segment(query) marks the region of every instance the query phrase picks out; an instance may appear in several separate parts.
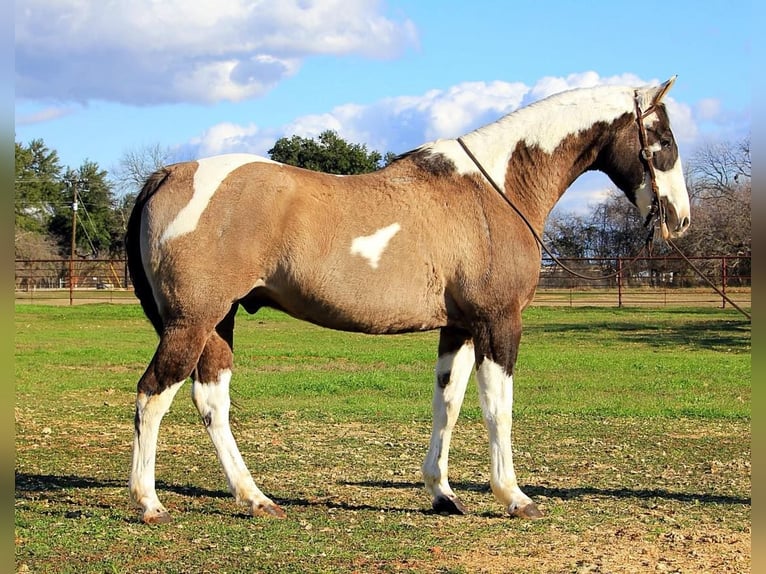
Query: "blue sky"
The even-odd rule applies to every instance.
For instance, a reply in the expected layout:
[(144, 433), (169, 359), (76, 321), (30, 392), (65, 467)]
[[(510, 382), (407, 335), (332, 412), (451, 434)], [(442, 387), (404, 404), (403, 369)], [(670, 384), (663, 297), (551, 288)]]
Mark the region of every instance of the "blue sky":
[[(442, 1), (308, 0), (265, 2), (249, 0), (163, 0), (19, 0), (15, 7), (16, 142), (42, 138), (66, 166), (77, 167), (86, 159), (112, 170), (126, 152), (157, 145), (171, 149), (176, 160), (228, 152), (265, 153), (278, 138), (295, 134), (310, 138), (327, 128), (376, 150), (402, 152), (438, 137), (455, 137), (553, 92), (572, 87), (602, 83), (642, 84), (663, 81), (675, 73), (679, 77), (668, 98), (671, 117), (684, 158), (707, 141), (742, 139), (751, 130), (752, 14), (751, 2), (645, 0), (641, 2), (536, 0)], [(576, 184), (577, 194), (565, 196), (566, 205), (578, 210), (612, 186), (606, 179), (590, 178)]]

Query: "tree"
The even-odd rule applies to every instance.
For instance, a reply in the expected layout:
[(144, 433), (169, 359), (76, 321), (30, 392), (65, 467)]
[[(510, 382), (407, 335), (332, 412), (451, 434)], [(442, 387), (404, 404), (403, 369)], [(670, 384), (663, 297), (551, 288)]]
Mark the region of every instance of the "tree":
[(751, 254), (751, 171), (750, 136), (738, 142), (722, 142), (701, 146), (688, 162), (689, 189), (693, 198), (692, 213), (692, 224), (688, 232), (678, 243), (687, 254), (700, 256), (745, 254)]
[(688, 169), (691, 180), (695, 198), (708, 199), (725, 197), (741, 189), (742, 185), (749, 184), (751, 177), (750, 137), (746, 136), (743, 140), (733, 143), (728, 141), (705, 144), (698, 148), (688, 163)]
[(559, 257), (582, 258), (587, 256), (591, 245), (592, 228), (586, 223), (585, 218), (574, 213), (560, 212), (554, 212), (547, 221), (543, 237), (549, 249)]
[(588, 220), (588, 224), (595, 230), (591, 251), (595, 257), (630, 257), (636, 255), (644, 245), (650, 230), (644, 227), (642, 218), (637, 208), (625, 199), (624, 194), (613, 189), (604, 202), (598, 205)]
[[(368, 152), (365, 144), (350, 144), (341, 138), (333, 131), (327, 130), (318, 135), (316, 140), (295, 135), (290, 138), (280, 138), (268, 152), (272, 160), (312, 170), (341, 175), (348, 175), (372, 172), (382, 167), (384, 158), (379, 152), (375, 151)], [(392, 156), (388, 153), (385, 161), (390, 161)]]
[(132, 194), (134, 198), (149, 176), (154, 172), (170, 162), (173, 154), (170, 148), (164, 147), (159, 144), (153, 144), (129, 149), (123, 153), (116, 167), (112, 168), (111, 180), (118, 196)]
[(71, 245), (73, 215), (72, 210), (72, 200), (77, 197), (77, 227), (75, 231), (76, 250), (80, 256), (103, 257), (118, 255), (121, 251), (122, 241), (121, 227), (114, 211), (115, 202), (110, 183), (107, 178), (107, 172), (99, 167), (96, 163), (87, 160), (76, 170), (68, 169), (64, 177), (65, 186), (48, 228), (51, 235), (55, 237), (63, 252), (67, 252)]
[(50, 150), (41, 139), (34, 139), (26, 146), (16, 142), (15, 147), (15, 194), (14, 198), (15, 228), (18, 231), (45, 233), (48, 222), (53, 214), (53, 206), (59, 199), (63, 185), (61, 181), (62, 168), (56, 151)]

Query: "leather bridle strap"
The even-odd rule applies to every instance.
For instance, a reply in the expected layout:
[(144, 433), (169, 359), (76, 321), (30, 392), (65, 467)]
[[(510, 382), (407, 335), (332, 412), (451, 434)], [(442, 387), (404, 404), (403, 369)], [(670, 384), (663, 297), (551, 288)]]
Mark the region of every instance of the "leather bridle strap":
[(650, 115), (657, 111), (657, 107), (654, 103), (646, 110), (642, 112), (640, 107), (638, 91), (634, 92), (634, 98), (639, 135), (639, 140), (641, 147), (640, 155), (647, 167), (649, 174), (651, 187), (653, 194), (652, 206), (645, 222), (645, 226), (649, 226), (655, 218), (658, 220), (663, 238), (666, 242), (669, 238), (664, 205), (659, 194), (659, 188), (653, 158), (653, 152), (649, 146), (647, 133), (643, 120)]

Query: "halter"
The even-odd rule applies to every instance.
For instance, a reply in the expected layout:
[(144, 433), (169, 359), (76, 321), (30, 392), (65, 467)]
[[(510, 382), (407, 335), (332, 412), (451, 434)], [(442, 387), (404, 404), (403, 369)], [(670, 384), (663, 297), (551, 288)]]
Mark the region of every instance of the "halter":
[(655, 168), (653, 160), (653, 150), (649, 147), (648, 138), (643, 120), (650, 115), (657, 112), (657, 105), (653, 103), (648, 109), (642, 112), (640, 107), (638, 89), (634, 93), (634, 98), (639, 135), (639, 140), (641, 147), (640, 155), (647, 167), (649, 174), (652, 191), (653, 193), (652, 204), (643, 226), (647, 227), (654, 221), (658, 221), (661, 231), (663, 239), (667, 241), (669, 236), (664, 210), (664, 206), (660, 198)]

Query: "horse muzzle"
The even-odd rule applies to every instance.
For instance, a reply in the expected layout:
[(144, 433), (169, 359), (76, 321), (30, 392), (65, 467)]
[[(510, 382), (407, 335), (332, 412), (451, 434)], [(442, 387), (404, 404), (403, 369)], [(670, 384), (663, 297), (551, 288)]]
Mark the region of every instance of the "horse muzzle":
[(665, 198), (662, 199), (664, 217), (660, 222), (663, 239), (673, 238), (677, 238), (682, 236), (690, 226), (690, 216), (688, 206), (683, 209), (679, 210)]

